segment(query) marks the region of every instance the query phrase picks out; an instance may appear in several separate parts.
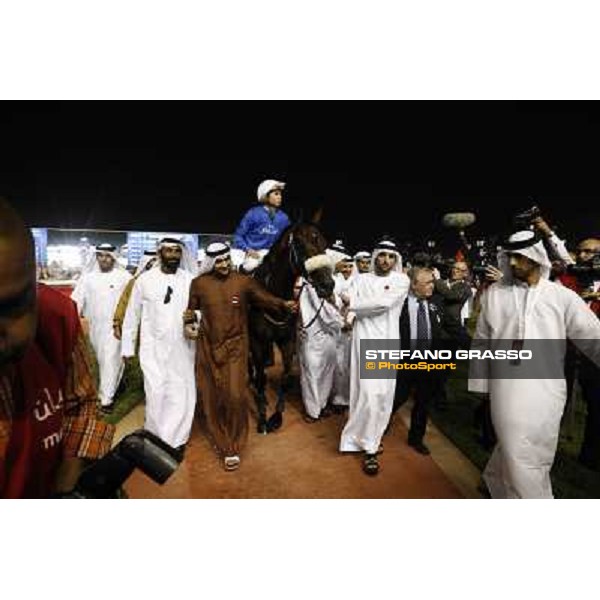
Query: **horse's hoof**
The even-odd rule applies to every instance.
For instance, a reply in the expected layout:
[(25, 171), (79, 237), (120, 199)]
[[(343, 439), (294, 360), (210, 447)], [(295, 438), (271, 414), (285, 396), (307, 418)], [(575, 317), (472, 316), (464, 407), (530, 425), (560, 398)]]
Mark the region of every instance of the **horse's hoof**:
[(282, 425), (283, 421), (282, 412), (276, 412), (267, 420), (267, 431), (272, 432), (278, 430)]
[(257, 433), (265, 435), (268, 433), (268, 426), (266, 422), (259, 422), (257, 426)]

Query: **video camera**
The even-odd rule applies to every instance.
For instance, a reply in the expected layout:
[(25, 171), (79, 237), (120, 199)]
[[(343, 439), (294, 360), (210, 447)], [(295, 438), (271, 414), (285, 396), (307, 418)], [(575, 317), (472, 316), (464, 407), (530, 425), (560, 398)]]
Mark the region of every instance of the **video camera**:
[(542, 216), (541, 210), (537, 205), (533, 205), (532, 207), (513, 216), (513, 221), (515, 226), (517, 230), (521, 230), (528, 229), (532, 227), (534, 221)]
[[(542, 243), (552, 263), (558, 265), (561, 270), (567, 268), (567, 264), (559, 249), (556, 246), (550, 235), (551, 231), (547, 223), (545, 223), (541, 210), (537, 205), (533, 205), (532, 207), (513, 216), (513, 222), (516, 230), (531, 230), (538, 231)], [(534, 222), (538, 219), (542, 220), (537, 224)], [(544, 223), (545, 227), (541, 227), (542, 223)]]
[(485, 277), (487, 267), (492, 266), (497, 267), (497, 248), (491, 242), (487, 242), (484, 240), (477, 240), (471, 250), (471, 254), (473, 262), (471, 267), (471, 271), (474, 277)]
[(568, 273), (576, 277), (580, 282), (583, 287), (589, 287), (595, 281), (600, 280), (600, 252), (596, 252), (591, 260), (583, 264), (576, 264), (568, 265), (566, 269)]
[(442, 278), (447, 278), (451, 268), (454, 263), (454, 259), (444, 259), (440, 253), (432, 254), (424, 251), (414, 252), (410, 261), (410, 265), (413, 267), (430, 268), (428, 269), (434, 268), (438, 270)]
[[(495, 238), (489, 241), (479, 240), (473, 243), (466, 239), (465, 230), (476, 222), (476, 217), (474, 213), (466, 212), (452, 212), (444, 215), (442, 219), (442, 225), (446, 228), (454, 230), (458, 233), (458, 237), (460, 244), (460, 248), (470, 267), (473, 276), (484, 277), (488, 266), (496, 266), (496, 251)], [(442, 272), (442, 268), (448, 272), (454, 261), (443, 261), (437, 268)]]

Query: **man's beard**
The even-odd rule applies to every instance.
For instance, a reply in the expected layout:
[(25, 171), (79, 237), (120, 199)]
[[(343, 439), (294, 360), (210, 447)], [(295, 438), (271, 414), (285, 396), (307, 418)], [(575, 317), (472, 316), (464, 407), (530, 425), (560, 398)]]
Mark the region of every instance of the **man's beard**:
[(170, 270), (175, 271), (179, 268), (181, 260), (165, 260), (164, 263), (165, 267)]
[(513, 278), (516, 279), (520, 281), (525, 281), (527, 280), (527, 276), (521, 271), (519, 270), (513, 269), (511, 270)]

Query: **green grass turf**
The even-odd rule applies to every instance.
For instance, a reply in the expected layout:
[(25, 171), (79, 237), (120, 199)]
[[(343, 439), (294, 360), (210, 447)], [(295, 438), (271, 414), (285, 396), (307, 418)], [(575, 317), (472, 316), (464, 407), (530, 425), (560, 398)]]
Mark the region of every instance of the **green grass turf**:
[(112, 424), (116, 424), (122, 419), (134, 408), (144, 400), (144, 394), (143, 377), (137, 356), (126, 366), (121, 385), (115, 398), (115, 404), (112, 412), (104, 417), (104, 420)]
[[(103, 420), (111, 424), (116, 424), (122, 419), (134, 408), (144, 400), (144, 396), (143, 377), (138, 358), (136, 356), (125, 368), (122, 380), (116, 395), (113, 411), (107, 415), (103, 415)], [(92, 369), (95, 382), (97, 387), (99, 378), (97, 360), (89, 339), (87, 339), (88, 347), (92, 360)]]

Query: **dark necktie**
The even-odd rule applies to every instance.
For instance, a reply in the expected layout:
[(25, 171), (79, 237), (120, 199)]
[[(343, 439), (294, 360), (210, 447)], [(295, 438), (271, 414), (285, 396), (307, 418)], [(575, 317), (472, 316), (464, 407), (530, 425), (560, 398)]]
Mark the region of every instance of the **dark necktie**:
[(429, 349), (430, 347), (430, 339), (427, 324), (426, 309), (427, 311), (425, 300), (422, 299), (418, 300), (417, 325), (417, 339), (416, 348), (420, 350)]

